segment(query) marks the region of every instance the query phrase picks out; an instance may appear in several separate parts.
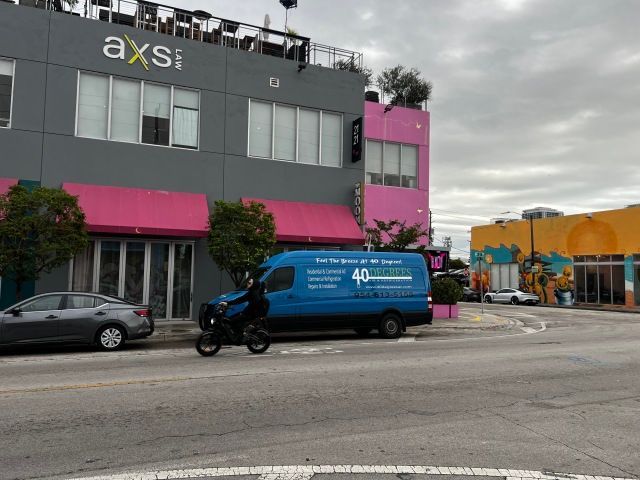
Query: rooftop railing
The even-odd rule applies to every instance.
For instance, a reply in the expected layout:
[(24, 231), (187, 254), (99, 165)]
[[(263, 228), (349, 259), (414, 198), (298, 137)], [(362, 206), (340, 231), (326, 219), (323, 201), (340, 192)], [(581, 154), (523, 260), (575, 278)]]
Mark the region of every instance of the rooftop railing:
[(200, 10), (190, 11), (142, 0), (86, 0), (77, 2), (73, 8), (69, 7), (68, 3), (60, 0), (21, 0), (20, 3), (51, 10), (64, 12), (106, 22), (125, 25), (136, 28), (251, 52), (293, 60), (331, 68), (345, 67), (351, 65), (361, 68), (363, 59), (361, 53), (312, 42), (309, 37), (302, 36), (216, 17), (207, 12)]

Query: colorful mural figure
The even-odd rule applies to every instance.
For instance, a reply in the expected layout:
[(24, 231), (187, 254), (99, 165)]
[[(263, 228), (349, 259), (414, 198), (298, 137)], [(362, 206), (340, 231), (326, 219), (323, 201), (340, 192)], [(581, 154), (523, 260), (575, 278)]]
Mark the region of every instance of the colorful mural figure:
[[(489, 291), (491, 287), (491, 265), (516, 264), (518, 273), (518, 285), (509, 285), (523, 291), (536, 294), (540, 297), (542, 303), (564, 305), (570, 305), (574, 303), (574, 288), (573, 269), (571, 259), (557, 254), (553, 252), (551, 256), (544, 255), (539, 252), (534, 252), (534, 264), (537, 268), (537, 272), (534, 276), (530, 271), (531, 255), (526, 255), (516, 244), (509, 247), (501, 245), (497, 248), (485, 247), (485, 255), (482, 270), (482, 279), (483, 291)], [(471, 280), (472, 288), (480, 289), (479, 269), (476, 261), (473, 265), (474, 270)]]

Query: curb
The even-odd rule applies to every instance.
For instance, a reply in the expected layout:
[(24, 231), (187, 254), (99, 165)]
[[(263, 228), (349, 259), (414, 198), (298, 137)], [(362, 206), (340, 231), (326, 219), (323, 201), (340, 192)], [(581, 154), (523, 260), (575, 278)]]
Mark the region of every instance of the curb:
[(553, 308), (571, 310), (580, 310), (595, 311), (604, 312), (621, 313), (625, 313), (640, 314), (640, 309), (632, 308), (626, 308), (622, 306), (619, 308), (612, 308), (609, 306), (600, 305), (602, 306), (576, 305), (567, 305), (545, 304), (540, 303), (536, 306), (546, 308)]

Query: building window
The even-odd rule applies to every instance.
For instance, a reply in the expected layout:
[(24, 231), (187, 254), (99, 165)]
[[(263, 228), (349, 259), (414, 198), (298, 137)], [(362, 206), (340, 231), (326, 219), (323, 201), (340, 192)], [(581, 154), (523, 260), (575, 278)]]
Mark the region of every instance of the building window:
[(248, 151), (249, 156), (296, 162), (308, 164), (340, 167), (342, 163), (343, 125), (343, 118), (341, 114), (309, 109), (298, 107), (251, 100), (249, 106), (249, 134)]
[(574, 267), (575, 295), (576, 301), (581, 303), (604, 304), (625, 305), (624, 255), (588, 255), (574, 257)]
[(194, 148), (198, 148), (199, 120), (199, 94), (197, 91), (174, 88), (173, 109), (173, 138), (172, 145), (177, 147)]
[(12, 98), (14, 69), (14, 61), (0, 58), (0, 127), (11, 127), (11, 117)]
[(82, 73), (78, 94), (78, 126), (77, 130), (78, 136), (93, 138), (104, 139), (108, 139), (109, 92), (109, 77)]
[(199, 91), (109, 76), (80, 72), (79, 76), (76, 132), (77, 136), (128, 142), (197, 149), (199, 137)]
[(131, 142), (137, 142), (140, 129), (140, 110), (141, 88), (140, 82), (114, 78), (112, 86), (111, 130), (111, 140)]
[(366, 140), (366, 182), (369, 184), (402, 187), (407, 188), (417, 188), (418, 148), (416, 145), (410, 145), (388, 142)]
[(142, 143), (169, 146), (169, 141), (171, 102), (171, 87), (146, 83), (145, 82), (143, 98), (142, 135), (141, 139)]
[(151, 305), (154, 319), (182, 319), (191, 317), (192, 304), (191, 300), (194, 250), (192, 242), (160, 240), (133, 240), (106, 238), (99, 239), (92, 240), (86, 250), (76, 255), (72, 261), (69, 282), (71, 291), (97, 292), (108, 295), (118, 296), (134, 303)]

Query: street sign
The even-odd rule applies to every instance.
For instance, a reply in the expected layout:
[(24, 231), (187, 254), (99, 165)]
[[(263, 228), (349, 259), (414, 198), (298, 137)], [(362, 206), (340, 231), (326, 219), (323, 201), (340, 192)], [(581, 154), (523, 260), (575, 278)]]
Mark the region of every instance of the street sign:
[(476, 252), (476, 259), (479, 260), (483, 260), (484, 258), (484, 252)]

